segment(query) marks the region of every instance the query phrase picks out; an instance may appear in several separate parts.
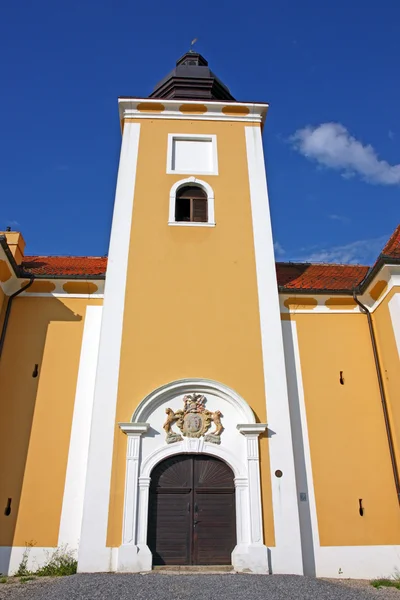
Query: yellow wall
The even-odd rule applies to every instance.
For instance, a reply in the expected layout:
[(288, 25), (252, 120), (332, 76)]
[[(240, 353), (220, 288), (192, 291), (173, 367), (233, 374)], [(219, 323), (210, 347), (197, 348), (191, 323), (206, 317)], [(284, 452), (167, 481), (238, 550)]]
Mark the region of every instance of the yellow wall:
[[(321, 546), (400, 544), (400, 514), (393, 477), (366, 315), (357, 314), (300, 314), (295, 316), (298, 330), (300, 354), (318, 519)], [(359, 514), (359, 499), (363, 500), (365, 512), (363, 518)], [(342, 370), (345, 384), (338, 382)]]
[[(232, 387), (250, 404), (260, 421), (265, 422), (266, 416), (258, 305), (245, 139), (244, 123), (141, 119), (141, 126), (125, 304), (118, 398), (116, 421), (129, 421), (138, 403), (147, 394), (162, 384), (182, 378), (197, 377), (213, 379)], [(189, 133), (217, 134), (219, 176), (198, 176), (214, 187), (216, 227), (168, 227), (170, 186), (187, 175), (166, 175), (167, 143), (168, 133)], [(110, 502), (108, 545), (117, 546), (121, 543), (122, 517), (125, 474), (126, 436), (116, 428)], [(262, 444), (261, 461), (266, 539), (268, 544), (274, 544), (268, 449), (267, 440)]]
[[(86, 306), (101, 304), (101, 300), (43, 298), (23, 298), (14, 299), (3, 355), (0, 365), (0, 545), (22, 546), (31, 541), (40, 546), (56, 546), (57, 542), (67, 461), (77, 374)], [(7, 517), (3, 514), (8, 497), (12, 497), (12, 513)], [(40, 366), (38, 378), (31, 377), (36, 363)]]
[(380, 359), (384, 384), (391, 424), (391, 428), (394, 442), (398, 467), (400, 468), (400, 408), (399, 401), (400, 379), (400, 361), (388, 305), (393, 295), (400, 292), (400, 287), (392, 289), (373, 313), (373, 319)]

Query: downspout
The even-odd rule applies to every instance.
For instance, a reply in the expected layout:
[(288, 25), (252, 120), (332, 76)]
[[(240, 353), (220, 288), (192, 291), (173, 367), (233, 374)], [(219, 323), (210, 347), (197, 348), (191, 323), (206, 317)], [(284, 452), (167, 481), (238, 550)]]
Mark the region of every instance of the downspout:
[(387, 437), (393, 473), (398, 500), (400, 504), (400, 478), (394, 448), (393, 437), (390, 424), (385, 391), (383, 383), (382, 371), (380, 364), (372, 318), (371, 314), (368, 308), (363, 304), (359, 300), (356, 295), (356, 291), (354, 288), (353, 293), (353, 297), (363, 313), (367, 316), (375, 364), (379, 387)]
[(0, 339), (0, 359), (2, 354), (4, 345), (7, 328), (11, 311), (12, 304), (15, 297), (16, 297), (24, 291), (31, 286), (35, 278), (31, 275), (30, 281), (24, 286), (11, 295), (9, 296), (6, 310), (3, 324)]

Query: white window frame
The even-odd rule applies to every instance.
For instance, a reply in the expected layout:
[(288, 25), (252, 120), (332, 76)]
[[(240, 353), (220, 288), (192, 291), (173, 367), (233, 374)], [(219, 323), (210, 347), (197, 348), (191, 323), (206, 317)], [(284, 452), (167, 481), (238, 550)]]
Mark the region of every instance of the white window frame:
[[(218, 175), (217, 139), (215, 134), (182, 134), (178, 133), (174, 134), (168, 134), (167, 163), (167, 174), (183, 174), (214, 175)], [(173, 148), (174, 140), (192, 141), (201, 140), (207, 140), (211, 141), (212, 147), (212, 153), (213, 163), (211, 171), (197, 171), (175, 170), (172, 169)]]
[[(215, 220), (214, 192), (211, 186), (206, 182), (190, 176), (189, 178), (177, 181), (171, 188), (169, 199), (169, 214), (168, 225), (173, 226), (200, 227), (215, 227)], [(175, 219), (176, 195), (178, 190), (182, 187), (190, 184), (199, 186), (206, 192), (208, 207), (207, 205), (208, 222), (199, 222), (177, 221)]]

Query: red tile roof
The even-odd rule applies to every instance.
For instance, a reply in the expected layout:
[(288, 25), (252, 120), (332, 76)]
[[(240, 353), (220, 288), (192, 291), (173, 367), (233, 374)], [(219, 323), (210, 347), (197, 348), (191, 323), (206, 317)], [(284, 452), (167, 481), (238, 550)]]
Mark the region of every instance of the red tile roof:
[[(369, 277), (373, 277), (374, 273), (368, 266), (332, 264), (288, 263), (278, 262), (276, 266), (277, 279), (280, 289), (290, 292), (300, 291), (304, 292), (312, 290), (322, 292), (337, 291), (350, 292), (362, 283), (370, 271)], [(107, 257), (48, 256), (26, 256), (21, 266), (25, 275), (32, 275), (44, 277), (74, 277), (104, 278), (107, 266)], [(400, 259), (400, 224), (385, 246), (376, 263), (374, 269), (379, 269), (385, 258)]]
[(96, 275), (104, 275), (107, 267), (107, 257), (90, 257), (68, 256), (26, 256), (21, 266), (24, 271), (28, 274), (36, 275), (60, 276), (65, 275), (67, 279), (70, 276), (88, 276), (92, 277)]
[(396, 258), (400, 258), (400, 224), (393, 233), (391, 237), (385, 246), (381, 254), (382, 255), (387, 257)]
[[(365, 276), (369, 268), (365, 266), (358, 266), (323, 264), (276, 263), (278, 285), (293, 290), (299, 289), (342, 290), (351, 289), (359, 284)], [(27, 256), (21, 266), (26, 274), (32, 274), (38, 276), (63, 276), (67, 277), (72, 276), (104, 276), (107, 265), (107, 257), (91, 257)]]
[(331, 264), (289, 263), (277, 263), (276, 266), (278, 285), (283, 288), (290, 290), (316, 290), (320, 291), (327, 290), (350, 290), (359, 285), (369, 271), (369, 266)]

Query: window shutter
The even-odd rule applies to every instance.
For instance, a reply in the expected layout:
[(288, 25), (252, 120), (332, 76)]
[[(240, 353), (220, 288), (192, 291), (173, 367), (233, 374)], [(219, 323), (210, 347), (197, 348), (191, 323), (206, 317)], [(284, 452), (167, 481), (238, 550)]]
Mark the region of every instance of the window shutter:
[(203, 198), (193, 198), (192, 203), (193, 201), (193, 222), (208, 222), (207, 200)]

